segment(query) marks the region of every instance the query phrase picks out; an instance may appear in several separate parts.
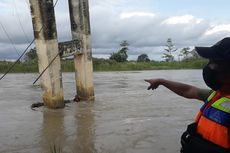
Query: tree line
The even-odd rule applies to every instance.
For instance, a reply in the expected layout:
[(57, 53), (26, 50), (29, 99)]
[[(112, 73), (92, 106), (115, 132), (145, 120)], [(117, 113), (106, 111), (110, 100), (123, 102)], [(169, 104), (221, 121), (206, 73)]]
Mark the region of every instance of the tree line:
[[(189, 47), (185, 47), (179, 50), (176, 48), (171, 38), (168, 38), (165, 45), (164, 51), (162, 51), (162, 59), (166, 62), (181, 61), (185, 61), (197, 59), (200, 59), (199, 55), (198, 55), (194, 49), (190, 49)], [(109, 59), (118, 62), (124, 62), (128, 61), (128, 57), (129, 47), (130, 45), (128, 41), (127, 40), (123, 40), (120, 44), (120, 48), (117, 51), (110, 54)], [(24, 59), (25, 59), (25, 61), (37, 60), (36, 49), (34, 48), (27, 52)], [(149, 62), (151, 61), (147, 53), (139, 54), (136, 60), (138, 62)], [(178, 58), (176, 61), (176, 53)]]
[[(120, 48), (117, 52), (113, 52), (109, 58), (110, 60), (114, 60), (117, 62), (126, 62), (128, 57), (129, 45), (129, 44), (127, 40), (125, 40), (120, 43)], [(173, 42), (171, 38), (168, 38), (166, 42), (166, 43), (162, 57), (166, 62), (171, 62), (176, 61), (175, 56), (176, 52), (178, 52), (178, 50), (173, 43)], [(179, 51), (178, 57), (178, 61), (185, 61), (197, 59), (201, 58), (199, 56), (194, 49), (190, 49), (189, 47), (185, 47), (180, 50)], [(147, 53), (142, 53), (144, 54), (140, 54), (137, 58), (137, 62), (149, 62), (151, 61)]]
[[(175, 54), (178, 50), (173, 43), (173, 42), (171, 38), (168, 38), (165, 46), (166, 46), (164, 50), (165, 50), (165, 54), (164, 52), (162, 58), (167, 62), (171, 62), (175, 61)], [(178, 61), (185, 61), (197, 59), (200, 59), (200, 57), (194, 49), (190, 49), (189, 47), (185, 47), (180, 50), (179, 51), (178, 57)]]

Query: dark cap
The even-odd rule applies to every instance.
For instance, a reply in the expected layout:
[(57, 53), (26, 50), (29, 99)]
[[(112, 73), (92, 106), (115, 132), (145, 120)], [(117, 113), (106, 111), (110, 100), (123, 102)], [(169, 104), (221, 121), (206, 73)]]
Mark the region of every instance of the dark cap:
[(214, 45), (210, 47), (195, 47), (195, 49), (200, 56), (208, 59), (215, 60), (230, 60), (230, 37), (227, 37), (218, 42)]

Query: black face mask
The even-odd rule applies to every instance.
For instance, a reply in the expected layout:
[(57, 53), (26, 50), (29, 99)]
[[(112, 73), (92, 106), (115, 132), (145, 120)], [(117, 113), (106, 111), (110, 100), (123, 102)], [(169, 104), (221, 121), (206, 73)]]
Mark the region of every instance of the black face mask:
[(222, 84), (222, 83), (219, 82), (217, 78), (217, 76), (218, 72), (214, 70), (213, 70), (208, 66), (210, 65), (206, 65), (203, 69), (203, 78), (207, 86), (216, 91), (217, 90), (221, 88)]

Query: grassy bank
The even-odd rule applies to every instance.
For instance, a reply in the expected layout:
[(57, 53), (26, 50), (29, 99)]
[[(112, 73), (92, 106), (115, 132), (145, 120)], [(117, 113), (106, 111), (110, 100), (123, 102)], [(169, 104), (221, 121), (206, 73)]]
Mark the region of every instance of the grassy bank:
[[(94, 59), (93, 62), (93, 67), (94, 71), (125, 71), (146, 70), (151, 70), (172, 69), (201, 69), (207, 62), (207, 61), (200, 59), (187, 61), (175, 62), (159, 62), (155, 61), (147, 62), (140, 62), (132, 61), (119, 63), (111, 60), (99, 59)], [(28, 61), (26, 62), (21, 62), (15, 65), (11, 72), (16, 73), (31, 73), (38, 72), (38, 66), (37, 61)], [(74, 72), (74, 65), (73, 60), (64, 60), (66, 61), (62, 61), (62, 71), (65, 72)], [(0, 73), (4, 73), (13, 63), (11, 62), (1, 61), (0, 64)]]
[(129, 62), (119, 63), (112, 61), (108, 61), (94, 61), (94, 70), (97, 71), (119, 71), (138, 70), (152, 70), (171, 69), (199, 69), (203, 67), (207, 62), (208, 61), (200, 60), (195, 60), (179, 62), (158, 62), (154, 61), (150, 62)]

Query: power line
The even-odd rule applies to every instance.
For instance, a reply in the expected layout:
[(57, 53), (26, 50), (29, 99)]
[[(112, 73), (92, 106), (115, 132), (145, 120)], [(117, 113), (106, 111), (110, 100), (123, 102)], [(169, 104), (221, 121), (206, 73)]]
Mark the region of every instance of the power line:
[[(19, 57), (11, 66), (0, 78), (1, 81), (13, 68), (20, 60), (22, 58), (26, 52), (34, 42), (35, 41), (35, 37), (31, 42), (26, 48), (24, 51)], [(41, 28), (38, 32), (39, 33), (43, 30), (44, 26), (43, 24)], [(59, 0), (56, 0), (55, 4), (53, 5), (53, 9), (54, 9), (58, 1)], [(53, 61), (54, 60), (56, 59), (56, 55), (55, 57), (51, 62), (50, 64), (49, 62), (48, 68), (49, 66)], [(45, 31), (47, 29), (45, 26)], [(47, 69), (46, 67), (45, 71)], [(0, 23), (2, 26), (1, 22)], [(44, 72), (41, 74), (42, 75)]]
[(56, 0), (56, 1), (53, 6), (54, 9), (56, 5), (58, 1), (59, 0)]
[(18, 48), (16, 48), (14, 43), (12, 39), (10, 37), (5, 28), (1, 22), (0, 20), (0, 24), (3, 30), (11, 44), (19, 56), (21, 55), (19, 54), (17, 49)]
[(37, 81), (44, 73), (50, 66), (57, 57), (57, 56), (61, 54), (59, 52), (51, 61), (48, 65), (40, 74), (37, 78), (33, 83), (34, 85)]
[(30, 9), (30, 5), (28, 0), (25, 0), (25, 2), (28, 8), (29, 11)]
[(30, 46), (34, 43), (35, 39), (27, 46), (27, 47), (17, 60), (13, 63), (9, 69), (4, 73), (0, 79), (1, 81), (3, 79), (5, 75), (9, 73), (13, 68), (20, 60), (24, 55)]
[[(18, 13), (17, 7), (15, 7), (17, 18), (18, 21), (21, 29), (22, 30), (27, 41), (29, 42), (28, 36), (27, 36), (23, 27), (21, 21), (20, 17)], [(14, 1), (14, 6), (15, 4), (15, 0)]]

